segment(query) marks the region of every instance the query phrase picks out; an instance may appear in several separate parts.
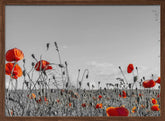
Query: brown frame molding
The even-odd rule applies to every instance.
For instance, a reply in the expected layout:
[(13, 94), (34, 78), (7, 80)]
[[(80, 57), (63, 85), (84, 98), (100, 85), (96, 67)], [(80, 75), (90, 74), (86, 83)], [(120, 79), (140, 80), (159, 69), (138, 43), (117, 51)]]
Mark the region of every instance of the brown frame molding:
[[(118, 120), (127, 121), (151, 121), (155, 120), (160, 121), (165, 121), (165, 70), (165, 0), (0, 0), (0, 98), (0, 121), (48, 121), (46, 120), (53, 121), (57, 120), (60, 121), (70, 121), (74, 120), (81, 121), (89, 121), (87, 120), (94, 121), (96, 120), (105, 121), (109, 120), (114, 121), (120, 121)], [(161, 57), (160, 61), (161, 61), (161, 112), (161, 116), (159, 117), (5, 117), (5, 6), (8, 5), (160, 5), (161, 9)]]

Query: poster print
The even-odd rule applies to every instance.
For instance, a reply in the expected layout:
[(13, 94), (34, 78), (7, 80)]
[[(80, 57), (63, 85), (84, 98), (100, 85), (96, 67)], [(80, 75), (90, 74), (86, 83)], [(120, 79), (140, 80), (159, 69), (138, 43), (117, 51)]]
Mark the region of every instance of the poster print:
[(6, 116), (59, 116), (63, 117), (70, 116), (87, 116), (91, 117), (102, 116), (106, 117), (117, 116), (160, 116), (160, 40), (160, 6), (156, 5), (152, 6), (6, 6), (6, 54), (5, 71), (6, 75), (5, 84), (6, 91), (5, 96), (5, 112)]

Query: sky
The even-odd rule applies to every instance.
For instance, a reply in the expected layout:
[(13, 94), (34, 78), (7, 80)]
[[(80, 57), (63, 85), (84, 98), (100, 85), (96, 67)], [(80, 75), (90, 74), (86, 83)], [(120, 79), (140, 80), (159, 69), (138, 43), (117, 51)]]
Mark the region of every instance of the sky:
[[(139, 71), (139, 79), (144, 76), (148, 79), (151, 79), (151, 74), (155, 74), (155, 80), (160, 74), (160, 6), (156, 5), (150, 6), (6, 6), (5, 38), (6, 44), (6, 51), (15, 47), (21, 49), (24, 53), (26, 61), (26, 66), (27, 70), (30, 70), (31, 62), (35, 62), (31, 56), (32, 52), (39, 59), (42, 54), (42, 59), (46, 60), (52, 63), (60, 63), (53, 43), (56, 41), (60, 49), (62, 61), (68, 61), (69, 73), (73, 85), (76, 85), (78, 69), (81, 69), (81, 77), (84, 69), (89, 69), (89, 78), (83, 81), (83, 88), (87, 88), (86, 83), (89, 82), (94, 85), (97, 85), (98, 81), (102, 82), (100, 86), (104, 88), (106, 83), (117, 83), (116, 78), (119, 77), (123, 78), (117, 66), (121, 66), (127, 79), (131, 84), (133, 75), (126, 72), (127, 66), (131, 63), (138, 67)], [(50, 43), (50, 49), (46, 52), (46, 43)], [(18, 88), (21, 88), (22, 77), (18, 80), (20, 81)], [(9, 76), (6, 76), (6, 87), (8, 84)], [(20, 66), (22, 66), (22, 61), (20, 61)], [(136, 75), (136, 70), (134, 74)]]

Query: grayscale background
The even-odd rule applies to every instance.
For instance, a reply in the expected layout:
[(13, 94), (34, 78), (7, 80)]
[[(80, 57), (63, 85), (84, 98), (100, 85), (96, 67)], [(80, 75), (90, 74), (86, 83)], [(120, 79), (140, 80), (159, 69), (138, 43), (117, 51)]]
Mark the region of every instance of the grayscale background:
[[(33, 60), (31, 56), (32, 52), (38, 59), (42, 53), (42, 58), (50, 62), (59, 63), (58, 57), (54, 47), (55, 40), (58, 44), (62, 55), (63, 62), (68, 60), (69, 68), (69, 72), (73, 85), (76, 85), (77, 71), (79, 69), (83, 70), (87, 68), (90, 70), (89, 77), (86, 81), (96, 85), (98, 81), (101, 81), (101, 86), (104, 88), (107, 82), (115, 83), (117, 77), (122, 77), (118, 66), (121, 66), (129, 82), (132, 82), (132, 74), (127, 74), (126, 70), (129, 63), (133, 64), (139, 68), (139, 76), (141, 77), (145, 76), (149, 80), (154, 73), (156, 80), (160, 73), (160, 6), (157, 6), (152, 6), (6, 6), (6, 10), (5, 31), (6, 51), (15, 47), (21, 49), (24, 53), (26, 61), (26, 68), (29, 69)], [(50, 43), (50, 50), (46, 52), (46, 43)], [(18, 88), (22, 87), (22, 77), (17, 80), (20, 82)], [(9, 76), (6, 76), (6, 87), (8, 84)], [(86, 82), (83, 86), (83, 88), (86, 88)], [(22, 61), (19, 61), (20, 65), (22, 65)]]

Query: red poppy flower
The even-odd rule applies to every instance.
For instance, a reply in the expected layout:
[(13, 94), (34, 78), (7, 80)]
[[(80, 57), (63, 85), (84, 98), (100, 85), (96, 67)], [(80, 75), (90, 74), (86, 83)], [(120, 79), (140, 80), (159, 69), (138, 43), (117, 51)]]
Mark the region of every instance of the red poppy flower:
[(106, 110), (107, 116), (118, 116), (118, 112), (115, 107), (108, 107)]
[(71, 105), (73, 104), (69, 103), (69, 107), (73, 106)]
[(127, 97), (127, 95), (125, 91), (124, 91), (122, 91), (122, 96), (120, 93), (119, 96), (125, 98)]
[(49, 66), (50, 63), (44, 60), (40, 60), (42, 61), (38, 61), (35, 66), (36, 71), (40, 71), (53, 69), (52, 68), (52, 66)]
[(121, 116), (128, 116), (129, 112), (127, 109), (128, 108), (122, 107), (117, 107), (116, 110), (118, 111), (118, 115)]
[(147, 80), (143, 82), (143, 87), (146, 88), (151, 88), (155, 86), (156, 84), (154, 80)]
[[(12, 78), (17, 79), (17, 78), (22, 76), (22, 70), (18, 64), (15, 64), (15, 67), (14, 64), (15, 63), (8, 63), (5, 65), (5, 69), (6, 75), (10, 75), (11, 77)], [(13, 68), (14, 68), (14, 69), (13, 70)], [(12, 74), (11, 75), (11, 73), (12, 73)]]
[(13, 110), (11, 110), (10, 113), (11, 116), (13, 116)]
[(135, 105), (132, 109), (132, 113), (134, 113), (138, 110), (137, 109)]
[(154, 104), (151, 108), (152, 111), (159, 111), (160, 109), (158, 104)]
[(44, 98), (44, 102), (45, 100), (46, 104), (48, 104), (48, 100), (45, 96)]
[(23, 53), (20, 49), (14, 48), (9, 50), (8, 50), (6, 54), (6, 60), (10, 62), (13, 61), (18, 61), (23, 59), (24, 58), (24, 54)]
[(157, 97), (158, 99), (160, 96), (160, 94), (158, 94)]
[(45, 102), (48, 101), (48, 100), (45, 96), (44, 99)]
[(141, 108), (145, 108), (145, 105), (141, 105)]
[(139, 93), (139, 97), (145, 96), (143, 94)]
[(33, 93), (29, 95), (28, 93), (27, 97), (31, 99), (35, 99), (36, 97), (37, 96)]
[(37, 103), (42, 103), (40, 102), (42, 101), (40, 97), (39, 100), (36, 100)]
[(153, 104), (157, 104), (157, 100), (154, 98), (152, 98), (152, 102)]
[(128, 116), (129, 115), (129, 111), (124, 107), (108, 107), (106, 110), (107, 116)]
[(86, 104), (84, 103), (83, 102), (82, 107), (86, 107)]
[(102, 97), (102, 95), (99, 95), (98, 98), (101, 99)]
[(155, 82), (160, 84), (161, 82), (161, 80), (159, 76), (158, 78)]
[(127, 68), (127, 72), (130, 73), (134, 70), (134, 68), (133, 64), (129, 64)]
[(97, 104), (95, 108), (98, 109), (98, 108), (102, 108), (102, 104), (100, 103), (101, 104)]

